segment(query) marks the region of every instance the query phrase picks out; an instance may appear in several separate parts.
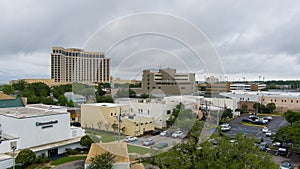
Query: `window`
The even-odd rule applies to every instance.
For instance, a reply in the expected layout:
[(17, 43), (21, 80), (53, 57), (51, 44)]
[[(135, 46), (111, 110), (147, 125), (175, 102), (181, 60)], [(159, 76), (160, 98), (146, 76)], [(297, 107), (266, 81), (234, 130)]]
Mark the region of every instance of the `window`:
[(295, 102), (298, 103), (298, 100)]
[(171, 110), (167, 110), (167, 113), (168, 115), (171, 114)]
[(293, 100), (291, 100), (291, 103), (293, 103)]
[(111, 113), (111, 116), (113, 116), (113, 113)]
[(276, 99), (273, 101), (276, 102)]

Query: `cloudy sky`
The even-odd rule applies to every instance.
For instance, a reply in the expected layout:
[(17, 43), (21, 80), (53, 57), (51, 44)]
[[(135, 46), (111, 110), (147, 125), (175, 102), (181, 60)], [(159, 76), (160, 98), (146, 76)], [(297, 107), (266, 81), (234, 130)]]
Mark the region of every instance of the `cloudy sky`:
[[(22, 0), (16, 1), (0, 0), (0, 61), (0, 83), (5, 83), (12, 79), (25, 78), (50, 78), (50, 57), (51, 47), (55, 46), (83, 48), (89, 38), (105, 25), (121, 17), (146, 12), (158, 12), (180, 17), (193, 24), (201, 30), (215, 48), (218, 54), (226, 76), (231, 80), (240, 80), (244, 77), (248, 80), (258, 80), (261, 75), (265, 80), (276, 79), (300, 79), (300, 1), (262, 1), (258, 0), (250, 1), (226, 0), (208, 0), (204, 1), (198, 0), (153, 0), (149, 1), (143, 0), (98, 0), (78, 1), (66, 0), (62, 2), (58, 0), (44, 1)], [(178, 67), (177, 63), (186, 60), (191, 63), (189, 56), (193, 54), (185, 47), (171, 39), (149, 35), (135, 37), (127, 40), (114, 48), (109, 55), (112, 61), (112, 75), (117, 69), (121, 75), (125, 77), (126, 71), (131, 71), (130, 67), (137, 67), (144, 62), (148, 63), (154, 60), (160, 60), (149, 67)], [(199, 80), (204, 77), (205, 71), (200, 64), (195, 66), (187, 69), (195, 71), (198, 75)], [(141, 20), (139, 24), (147, 23), (147, 19)], [(137, 59), (141, 57), (145, 58), (158, 57), (155, 59)], [(123, 60), (128, 55), (131, 60)], [(121, 54), (131, 50), (125, 56)], [(134, 70), (133, 74), (137, 74), (137, 70)]]

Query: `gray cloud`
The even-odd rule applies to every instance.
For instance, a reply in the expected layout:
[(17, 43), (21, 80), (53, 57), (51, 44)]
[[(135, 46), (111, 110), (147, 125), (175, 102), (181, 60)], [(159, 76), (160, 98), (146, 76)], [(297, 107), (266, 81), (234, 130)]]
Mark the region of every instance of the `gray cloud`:
[[(298, 31), (300, 27), (300, 2), (291, 0), (285, 1), (238, 1), (234, 0), (224, 1), (201, 1), (197, 0), (183, 1), (163, 1), (117, 0), (107, 1), (103, 0), (77, 1), (36, 1), (30, 0), (8, 1), (0, 0), (0, 40), (0, 84), (11, 79), (36, 77), (49, 78), (49, 59), (52, 46), (75, 47), (81, 48), (89, 37), (101, 27), (113, 20), (123, 16), (141, 12), (162, 12), (182, 17), (199, 27), (208, 37), (219, 53), (226, 75), (236, 79), (246, 76), (252, 77), (260, 75), (271, 78), (278, 79), (284, 77), (288, 78), (299, 79), (300, 65), (300, 35)], [(135, 45), (140, 45), (165, 49), (184, 57), (190, 56), (191, 52), (185, 48), (171, 41), (147, 38), (139, 41), (123, 43), (115, 49), (113, 58), (117, 63), (122, 60), (121, 52)], [(156, 51), (157, 56), (165, 54)], [(164, 62), (156, 65), (169, 65)], [(193, 60), (187, 59), (191, 64)]]

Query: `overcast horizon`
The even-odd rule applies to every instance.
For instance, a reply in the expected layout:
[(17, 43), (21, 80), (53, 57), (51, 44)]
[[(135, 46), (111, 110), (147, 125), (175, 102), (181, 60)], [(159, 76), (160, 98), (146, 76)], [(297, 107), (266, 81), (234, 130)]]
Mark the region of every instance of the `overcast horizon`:
[[(6, 83), (10, 80), (25, 78), (50, 78), (50, 55), (52, 46), (60, 46), (66, 48), (83, 48), (88, 39), (98, 30), (112, 21), (125, 16), (148, 12), (155, 12), (167, 14), (182, 18), (199, 28), (212, 44), (218, 54), (226, 76), (229, 81), (247, 80), (252, 81), (263, 80), (300, 80), (300, 52), (299, 43), (300, 39), (298, 31), (300, 27), (300, 1), (261, 1), (257, 0), (249, 2), (232, 0), (224, 1), (204, 1), (194, 0), (188, 1), (170, 0), (162, 1), (118, 0), (106, 1), (102, 0), (76, 1), (67, 0), (62, 2), (57, 0), (49, 1), (36, 1), (30, 0), (8, 1), (0, 0), (0, 24), (0, 35), (2, 39), (0, 43), (0, 83)], [(111, 76), (122, 62), (123, 74), (132, 71), (130, 62), (124, 62), (124, 51), (133, 51), (137, 45), (153, 49), (151, 53), (141, 50), (135, 58), (150, 57), (165, 58), (157, 63), (157, 68), (174, 66), (175, 69), (179, 60), (169, 58), (175, 53), (178, 59), (192, 61), (188, 59), (191, 53), (187, 48), (167, 38), (150, 35), (132, 38), (115, 47), (108, 56), (113, 61)], [(204, 80), (205, 72), (199, 67), (197, 80)], [(145, 59), (134, 59), (134, 55), (130, 55), (139, 66)], [(130, 72), (135, 74), (134, 78), (139, 79), (137, 72)], [(139, 24), (143, 24), (148, 20), (142, 20)], [(134, 77), (121, 76), (124, 79)], [(101, 46), (98, 51), (102, 51)], [(175, 63), (166, 63), (168, 61)]]

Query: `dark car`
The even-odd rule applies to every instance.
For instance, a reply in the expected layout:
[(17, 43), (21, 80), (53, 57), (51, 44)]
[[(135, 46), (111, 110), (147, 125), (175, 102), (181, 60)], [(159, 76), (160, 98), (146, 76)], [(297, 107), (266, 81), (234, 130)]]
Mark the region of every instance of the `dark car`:
[(151, 133), (151, 135), (159, 135), (160, 133), (160, 131), (158, 130), (153, 130)]
[(241, 122), (249, 122), (253, 123), (253, 121), (254, 120), (245, 118), (241, 120), (243, 121)]
[(284, 156), (286, 156), (288, 152), (287, 148), (284, 148), (282, 147), (278, 149), (278, 154)]

